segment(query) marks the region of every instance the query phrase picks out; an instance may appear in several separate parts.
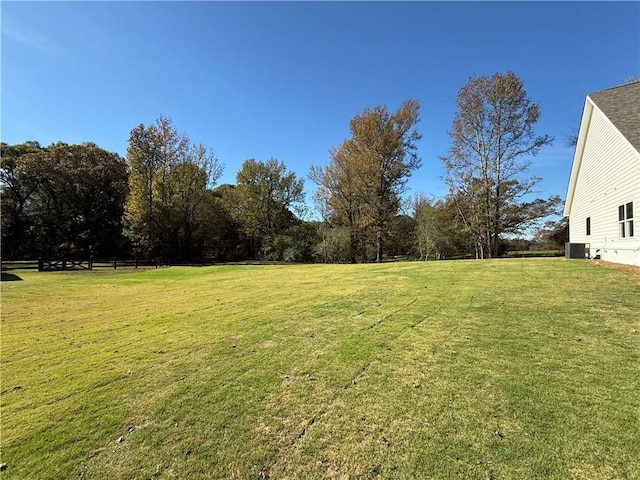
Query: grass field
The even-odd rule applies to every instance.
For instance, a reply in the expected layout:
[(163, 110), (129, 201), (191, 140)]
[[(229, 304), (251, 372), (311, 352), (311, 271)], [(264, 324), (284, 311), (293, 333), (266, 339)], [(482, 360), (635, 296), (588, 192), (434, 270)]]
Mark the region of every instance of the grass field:
[(586, 262), (560, 259), (516, 259), (512, 260), (409, 263), (374, 265), (327, 265), (180, 267), (141, 271), (13, 272), (21, 281), (2, 282), (1, 353), (1, 462), (7, 464), (2, 479), (71, 479), (324, 478), (449, 479), (640, 479), (640, 276)]

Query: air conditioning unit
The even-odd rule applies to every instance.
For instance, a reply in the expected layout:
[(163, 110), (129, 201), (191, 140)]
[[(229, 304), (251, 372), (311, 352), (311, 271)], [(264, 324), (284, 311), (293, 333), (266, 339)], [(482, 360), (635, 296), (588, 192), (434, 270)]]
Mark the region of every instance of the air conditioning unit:
[(583, 243), (571, 243), (567, 242), (565, 245), (565, 259), (583, 259), (587, 258), (586, 254), (587, 250), (587, 244)]

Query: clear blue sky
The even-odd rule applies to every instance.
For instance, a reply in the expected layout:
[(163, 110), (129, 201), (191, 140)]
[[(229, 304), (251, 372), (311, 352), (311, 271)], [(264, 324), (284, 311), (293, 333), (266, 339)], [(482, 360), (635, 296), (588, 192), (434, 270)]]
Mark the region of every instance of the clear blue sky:
[[(383, 104), (394, 111), (406, 97), (416, 98), (421, 105), (419, 153), (424, 163), (409, 182), (412, 191), (443, 197), (446, 191), (439, 177), (443, 174), (438, 156), (448, 153), (448, 132), (454, 115), (456, 94), (470, 77), (512, 70), (523, 80), (530, 97), (541, 105), (542, 116), (536, 132), (554, 136), (556, 141), (537, 156), (528, 174), (543, 177), (540, 196), (565, 196), (574, 149), (565, 146), (565, 138), (579, 123), (586, 94), (621, 84), (631, 75), (640, 76), (640, 2), (215, 2), (2, 2), (2, 141), (12, 144), (34, 139), (45, 145), (58, 141), (73, 143), (91, 141), (124, 157), (130, 130), (140, 123), (151, 124), (160, 114), (171, 117), (177, 129), (213, 150), (226, 169), (221, 181), (232, 183), (243, 160), (277, 158), (303, 178), (311, 165), (327, 165), (329, 149), (349, 136), (348, 121), (365, 108)], [(310, 194), (314, 184), (306, 180), (306, 190)]]

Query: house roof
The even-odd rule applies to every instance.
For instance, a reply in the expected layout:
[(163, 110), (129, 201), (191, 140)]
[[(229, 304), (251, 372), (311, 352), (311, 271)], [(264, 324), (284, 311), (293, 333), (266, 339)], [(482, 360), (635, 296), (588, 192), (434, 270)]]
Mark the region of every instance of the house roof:
[(612, 88), (589, 94), (589, 96), (594, 103), (607, 117), (630, 143), (640, 152), (640, 82), (633, 83)]
[(570, 215), (577, 178), (580, 168), (586, 140), (587, 133), (592, 113), (595, 108), (601, 111), (636, 151), (640, 152), (640, 81), (630, 84), (619, 86), (587, 95), (581, 121), (572, 167), (563, 214), (565, 217)]

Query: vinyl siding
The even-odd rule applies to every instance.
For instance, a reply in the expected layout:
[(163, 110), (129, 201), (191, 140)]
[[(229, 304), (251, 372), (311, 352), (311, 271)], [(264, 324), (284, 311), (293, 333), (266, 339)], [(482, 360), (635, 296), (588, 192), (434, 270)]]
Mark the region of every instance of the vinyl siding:
[[(620, 133), (596, 106), (591, 116), (576, 182), (569, 220), (570, 238), (571, 243), (589, 243), (591, 256), (595, 255), (597, 250), (602, 259), (627, 264), (640, 265), (640, 154)], [(634, 238), (619, 238), (618, 207), (632, 201), (634, 205)], [(586, 236), (586, 220), (591, 217), (591, 235)]]

